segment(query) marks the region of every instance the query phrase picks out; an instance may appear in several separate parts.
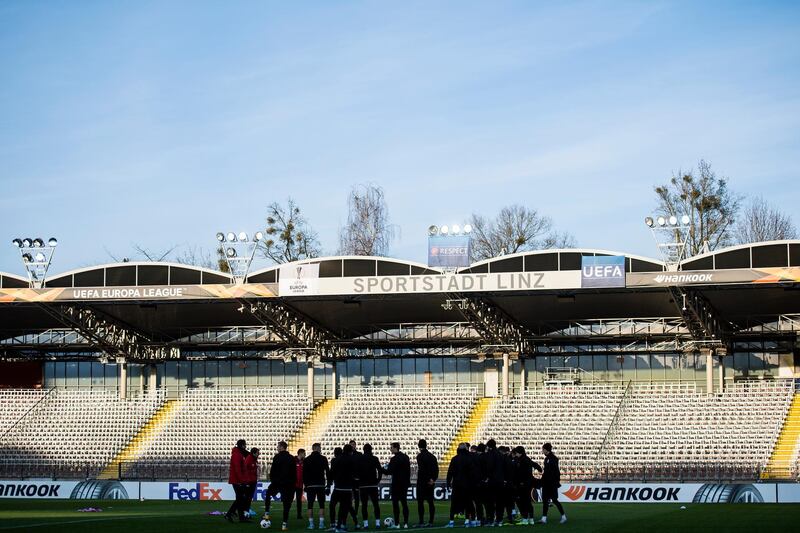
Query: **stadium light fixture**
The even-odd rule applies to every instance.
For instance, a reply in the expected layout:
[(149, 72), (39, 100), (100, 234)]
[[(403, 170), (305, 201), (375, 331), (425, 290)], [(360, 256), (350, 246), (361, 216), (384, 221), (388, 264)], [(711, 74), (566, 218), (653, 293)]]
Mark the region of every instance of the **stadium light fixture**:
[(467, 234), (471, 233), (473, 228), (471, 224), (465, 224), (464, 229), (464, 233)]
[(252, 239), (248, 237), (248, 233), (243, 231), (238, 233), (232, 232), (216, 232), (216, 240), (221, 244), (222, 255), (227, 263), (229, 272), (231, 275), (235, 284), (240, 284), (244, 282), (249, 272), (256, 251), (263, 241), (264, 235), (263, 231), (257, 231), (252, 234)]
[(428, 228), (428, 235), (430, 236), (434, 236), (438, 234), (439, 232), (439, 227), (435, 225), (430, 225)]
[(446, 225), (444, 225), (440, 227), (440, 232), (442, 235), (446, 235), (449, 234), (449, 227)]
[(458, 235), (461, 233), (461, 229), (459, 225), (457, 224), (453, 224), (451, 228), (452, 234), (454, 235)]
[(52, 237), (46, 241), (42, 238), (13, 238), (12, 245), (19, 250), (22, 261), (28, 275), (29, 285), (32, 288), (41, 288), (44, 286), (45, 278), (51, 262), (53, 253), (57, 244), (57, 239)]
[(657, 246), (669, 271), (674, 271), (678, 270), (681, 262), (684, 258), (686, 246), (686, 239), (691, 229), (691, 220), (689, 216), (685, 215), (680, 216), (673, 214), (668, 216), (661, 215), (657, 216), (646, 216), (644, 220), (646, 226), (650, 228)]

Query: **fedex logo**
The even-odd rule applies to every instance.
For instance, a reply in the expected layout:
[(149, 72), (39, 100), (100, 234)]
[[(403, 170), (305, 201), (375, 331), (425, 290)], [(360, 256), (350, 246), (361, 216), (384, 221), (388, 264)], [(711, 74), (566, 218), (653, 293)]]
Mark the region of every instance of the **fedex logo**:
[(197, 483), (194, 488), (182, 488), (179, 483), (169, 483), (169, 500), (179, 500), (184, 501), (188, 500), (215, 501), (223, 500), (221, 494), (223, 488), (211, 488), (208, 483)]

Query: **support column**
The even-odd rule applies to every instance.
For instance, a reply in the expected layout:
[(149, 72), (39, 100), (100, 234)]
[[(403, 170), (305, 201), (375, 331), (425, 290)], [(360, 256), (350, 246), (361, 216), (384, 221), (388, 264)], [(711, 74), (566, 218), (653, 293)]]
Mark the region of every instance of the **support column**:
[(338, 389), (337, 368), (336, 370), (337, 365), (335, 361), (332, 364), (332, 399), (338, 399)]
[(127, 364), (124, 359), (117, 358), (117, 365), (119, 370), (118, 375), (118, 383), (119, 399), (123, 400), (127, 399)]
[(140, 396), (144, 395), (146, 388), (146, 380), (145, 371), (147, 367), (145, 366), (140, 365), (140, 371), (139, 390)]
[(526, 381), (527, 375), (525, 363), (526, 360), (522, 358), (519, 359), (520, 367), (520, 392), (523, 392), (527, 390), (527, 386)]
[(725, 371), (724, 356), (719, 356), (718, 360), (719, 362), (719, 374), (718, 389), (720, 393), (723, 393), (725, 388), (724, 378), (725, 376)]
[(509, 355), (506, 351), (503, 355), (502, 381), (502, 395), (504, 398), (509, 396)]
[(314, 385), (314, 364), (311, 360), (307, 364), (307, 390), (308, 398), (313, 401), (315, 396)]
[(713, 353), (711, 350), (707, 350), (706, 355), (706, 382), (707, 394), (713, 394), (714, 390), (713, 381)]
[(151, 364), (152, 365), (147, 365), (148, 371), (148, 389), (151, 393), (157, 389), (157, 371), (156, 366)]

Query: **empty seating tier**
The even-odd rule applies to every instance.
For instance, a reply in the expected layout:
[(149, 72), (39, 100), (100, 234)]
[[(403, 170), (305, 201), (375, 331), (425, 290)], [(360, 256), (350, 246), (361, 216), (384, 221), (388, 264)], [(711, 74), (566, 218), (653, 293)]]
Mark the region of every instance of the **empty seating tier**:
[(399, 442), (403, 451), (413, 459), (418, 451), (417, 444), (420, 437), (428, 441), (428, 448), (437, 458), (441, 459), (477, 400), (477, 390), (472, 388), (432, 387), (411, 388), (407, 387), (348, 388), (341, 397), (343, 404), (336, 417), (329, 425), (322, 438), (323, 453), (331, 456), (335, 447), (347, 444), (351, 439), (355, 439), (359, 448), (367, 442), (373, 446), (374, 454), (384, 463), (390, 458), (389, 445), (393, 442)]
[(12, 390), (0, 390), (0, 436), (4, 435), (12, 426), (40, 401), (45, 397), (47, 391), (38, 390), (14, 389)]

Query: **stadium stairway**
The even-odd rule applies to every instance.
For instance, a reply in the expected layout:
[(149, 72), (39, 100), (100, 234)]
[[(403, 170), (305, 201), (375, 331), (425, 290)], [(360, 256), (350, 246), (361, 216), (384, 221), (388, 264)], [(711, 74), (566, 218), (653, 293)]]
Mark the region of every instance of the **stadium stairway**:
[(490, 397), (485, 397), (478, 400), (469, 416), (459, 430), (440, 463), (443, 465), (449, 465), (450, 460), (455, 456), (459, 444), (463, 442), (474, 443), (478, 433), (479, 428), (486, 415), (489, 411), (495, 399)]
[(795, 393), (791, 405), (776, 443), (764, 472), (761, 474), (761, 478), (767, 480), (789, 480), (793, 478), (792, 473), (794, 461), (797, 456), (800, 433), (800, 393)]
[(137, 460), (148, 447), (152, 441), (160, 435), (164, 428), (175, 415), (180, 405), (180, 400), (167, 400), (153, 416), (139, 431), (123, 449), (103, 470), (97, 478), (102, 479), (118, 479), (125, 469), (123, 465), (130, 464)]
[(304, 448), (308, 454), (313, 443), (319, 442), (333, 419), (336, 417), (344, 404), (344, 401), (340, 399), (326, 399), (317, 404), (297, 432), (288, 443), (288, 449), (290, 453), (296, 454), (298, 449)]

